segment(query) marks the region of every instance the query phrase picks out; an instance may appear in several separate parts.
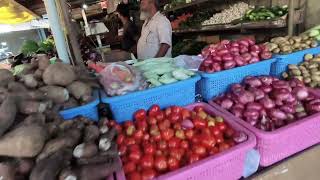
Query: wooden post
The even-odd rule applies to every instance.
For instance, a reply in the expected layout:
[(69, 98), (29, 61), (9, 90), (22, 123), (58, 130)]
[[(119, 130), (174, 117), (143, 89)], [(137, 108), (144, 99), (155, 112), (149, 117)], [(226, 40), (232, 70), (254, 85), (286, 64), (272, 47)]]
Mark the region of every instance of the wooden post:
[(75, 29), (74, 25), (71, 20), (71, 16), (69, 10), (70, 10), (67, 4), (66, 0), (61, 0), (60, 3), (61, 11), (65, 25), (65, 29), (70, 41), (71, 47), (75, 60), (74, 60), (76, 64), (77, 65), (83, 68), (85, 67), (82, 57), (79, 43), (76, 31), (73, 30)]
[(289, 4), (288, 19), (288, 35), (290, 36), (294, 35), (294, 2), (293, 0), (289, 0)]

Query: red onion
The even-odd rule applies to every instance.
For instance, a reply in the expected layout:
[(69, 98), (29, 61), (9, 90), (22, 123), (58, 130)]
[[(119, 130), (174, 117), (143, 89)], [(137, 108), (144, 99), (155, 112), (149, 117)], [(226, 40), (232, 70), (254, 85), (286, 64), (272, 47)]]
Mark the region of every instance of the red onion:
[(220, 64), (216, 62), (212, 63), (212, 67), (216, 73), (217, 72), (218, 72), (222, 70), (222, 68)]
[(273, 81), (273, 78), (269, 76), (260, 76), (259, 78), (261, 82), (265, 85), (271, 85)]
[(233, 105), (233, 101), (228, 98), (226, 98), (222, 100), (221, 103), (221, 107), (225, 109), (230, 109)]
[(260, 51), (260, 47), (257, 45), (254, 45), (250, 46), (250, 51)]
[(250, 46), (251, 45), (255, 45), (255, 43), (256, 43), (254, 39), (250, 38), (246, 38), (245, 41), (246, 39)]
[(233, 61), (233, 57), (229, 54), (226, 54), (222, 56), (222, 60), (225, 61)]
[(240, 103), (236, 103), (236, 105), (235, 103), (233, 107), (235, 108), (238, 108), (243, 110), (245, 106), (244, 105)]
[(229, 53), (228, 49), (223, 49), (218, 51), (217, 50), (217, 54), (218, 56), (222, 56)]
[(246, 123), (247, 121), (251, 126), (255, 126), (257, 124), (258, 120), (256, 119), (246, 119)]
[(292, 91), (292, 92), (296, 97), (298, 100), (305, 100), (309, 95), (309, 93), (307, 89), (303, 87), (295, 87)]
[(236, 143), (240, 143), (245, 142), (248, 138), (248, 137), (245, 133), (241, 131), (238, 131), (234, 133), (233, 138), (233, 139)]
[(249, 42), (245, 40), (241, 40), (237, 42), (240, 43), (238, 44), (248, 47), (249, 46)]
[(306, 105), (306, 110), (310, 113), (316, 113), (320, 112), (320, 102), (316, 102), (311, 104), (310, 103)]
[(248, 90), (254, 94), (255, 98), (256, 101), (262, 99), (265, 95), (265, 93), (261, 90), (253, 87), (249, 87), (249, 89)]
[(227, 69), (225, 70), (230, 69), (231, 69), (235, 67), (236, 65), (237, 64), (233, 61), (225, 61), (223, 65), (224, 69)]
[(231, 110), (230, 110), (233, 115), (239, 118), (242, 118), (243, 112), (243, 108), (233, 107), (232, 106)]
[(243, 66), (245, 64), (244, 59), (239, 55), (235, 55), (237, 56), (233, 56), (235, 57), (233, 58), (237, 65), (239, 66)]
[(252, 119), (257, 120), (259, 117), (259, 112), (256, 110), (255, 110), (249, 109), (251, 110), (247, 110), (243, 112), (243, 116), (248, 120), (248, 119)]
[(275, 120), (285, 120), (287, 118), (285, 113), (282, 111), (278, 109), (273, 109), (275, 108), (271, 109), (268, 111), (269, 118), (270, 117)]
[(305, 87), (302, 81), (299, 80), (295, 78), (294, 78), (289, 81), (289, 85), (293, 88), (298, 87)]
[(221, 62), (222, 61), (222, 57), (220, 56), (216, 56), (212, 57), (212, 60), (217, 62)]
[(280, 89), (274, 89), (272, 92), (273, 97), (277, 100), (282, 101), (288, 99), (290, 95), (290, 93), (288, 89), (284, 89), (282, 88)]
[(280, 110), (286, 113), (291, 113), (289, 114), (295, 113), (295, 111), (294, 107), (293, 107), (289, 105), (284, 105), (280, 107)]
[(257, 57), (253, 56), (249, 62), (249, 64), (251, 64), (256, 63), (260, 61), (259, 57)]
[(274, 89), (283, 89), (281, 88), (288, 89), (291, 93), (292, 88), (290, 87), (288, 82), (281, 80), (276, 80), (278, 81), (273, 81), (272, 86)]
[(239, 47), (239, 44), (237, 42), (233, 42), (229, 45), (231, 45), (231, 47)]
[(230, 44), (230, 40), (223, 40), (220, 42), (221, 43), (219, 44), (226, 45)]
[(254, 100), (254, 95), (250, 92), (246, 91), (242, 91), (240, 95), (238, 95), (238, 101), (243, 104), (247, 104), (247, 103), (255, 101)]
[(275, 107), (275, 105), (274, 101), (273, 101), (267, 96), (266, 96), (259, 101), (265, 109), (270, 109)]
[(267, 59), (271, 59), (272, 57), (272, 53), (268, 51), (264, 51), (263, 53), (262, 51), (260, 55), (261, 59), (266, 60)]
[(258, 87), (262, 85), (262, 82), (256, 77), (251, 76), (247, 76), (244, 80), (244, 83), (250, 86), (251, 87)]
[(181, 126), (185, 129), (192, 129), (194, 126), (193, 122), (189, 119), (185, 119), (181, 122)]
[(272, 91), (272, 87), (268, 85), (263, 85), (259, 88), (265, 93), (270, 93)]
[(246, 107), (247, 110), (254, 110), (259, 112), (260, 111), (263, 109), (263, 106), (260, 104), (256, 102), (251, 102), (247, 104)]
[(259, 52), (257, 51), (251, 51), (250, 54), (254, 57), (259, 58)]

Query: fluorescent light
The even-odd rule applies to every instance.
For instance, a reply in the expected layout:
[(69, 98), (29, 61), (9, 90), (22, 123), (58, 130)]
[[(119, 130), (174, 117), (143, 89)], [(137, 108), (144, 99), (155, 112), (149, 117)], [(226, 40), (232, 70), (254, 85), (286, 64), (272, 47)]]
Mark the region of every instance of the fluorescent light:
[(88, 9), (88, 5), (87, 4), (83, 4), (82, 7), (84, 9)]

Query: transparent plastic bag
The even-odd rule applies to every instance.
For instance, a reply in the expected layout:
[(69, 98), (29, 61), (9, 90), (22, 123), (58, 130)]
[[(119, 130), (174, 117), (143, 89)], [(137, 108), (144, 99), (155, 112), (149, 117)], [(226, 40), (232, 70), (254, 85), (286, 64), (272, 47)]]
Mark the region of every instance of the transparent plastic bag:
[(140, 71), (137, 70), (133, 67), (123, 62), (117, 62), (115, 63), (106, 64), (106, 65), (103, 70), (99, 73), (100, 75), (100, 83), (102, 84), (107, 95), (112, 96), (123, 95), (129, 92), (131, 92), (144, 89), (148, 86)]
[(198, 71), (198, 69), (200, 66), (203, 60), (204, 60), (202, 56), (200, 55), (196, 56), (182, 55), (181, 55), (176, 57), (175, 56), (174, 61), (175, 65), (182, 68), (194, 71)]

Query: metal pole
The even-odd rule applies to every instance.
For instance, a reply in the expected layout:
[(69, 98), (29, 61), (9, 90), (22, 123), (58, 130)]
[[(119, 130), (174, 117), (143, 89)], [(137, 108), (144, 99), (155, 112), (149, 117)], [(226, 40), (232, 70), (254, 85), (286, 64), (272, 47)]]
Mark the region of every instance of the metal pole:
[(59, 21), (60, 18), (59, 17), (55, 0), (44, 0), (44, 2), (48, 16), (50, 26), (51, 30), (55, 43), (56, 48), (58, 53), (59, 58), (65, 63), (70, 63), (68, 52), (64, 35), (63, 31), (63, 27), (61, 25)]
[(288, 20), (288, 35), (291, 36), (294, 34), (294, 4), (293, 0), (289, 0), (289, 5)]

